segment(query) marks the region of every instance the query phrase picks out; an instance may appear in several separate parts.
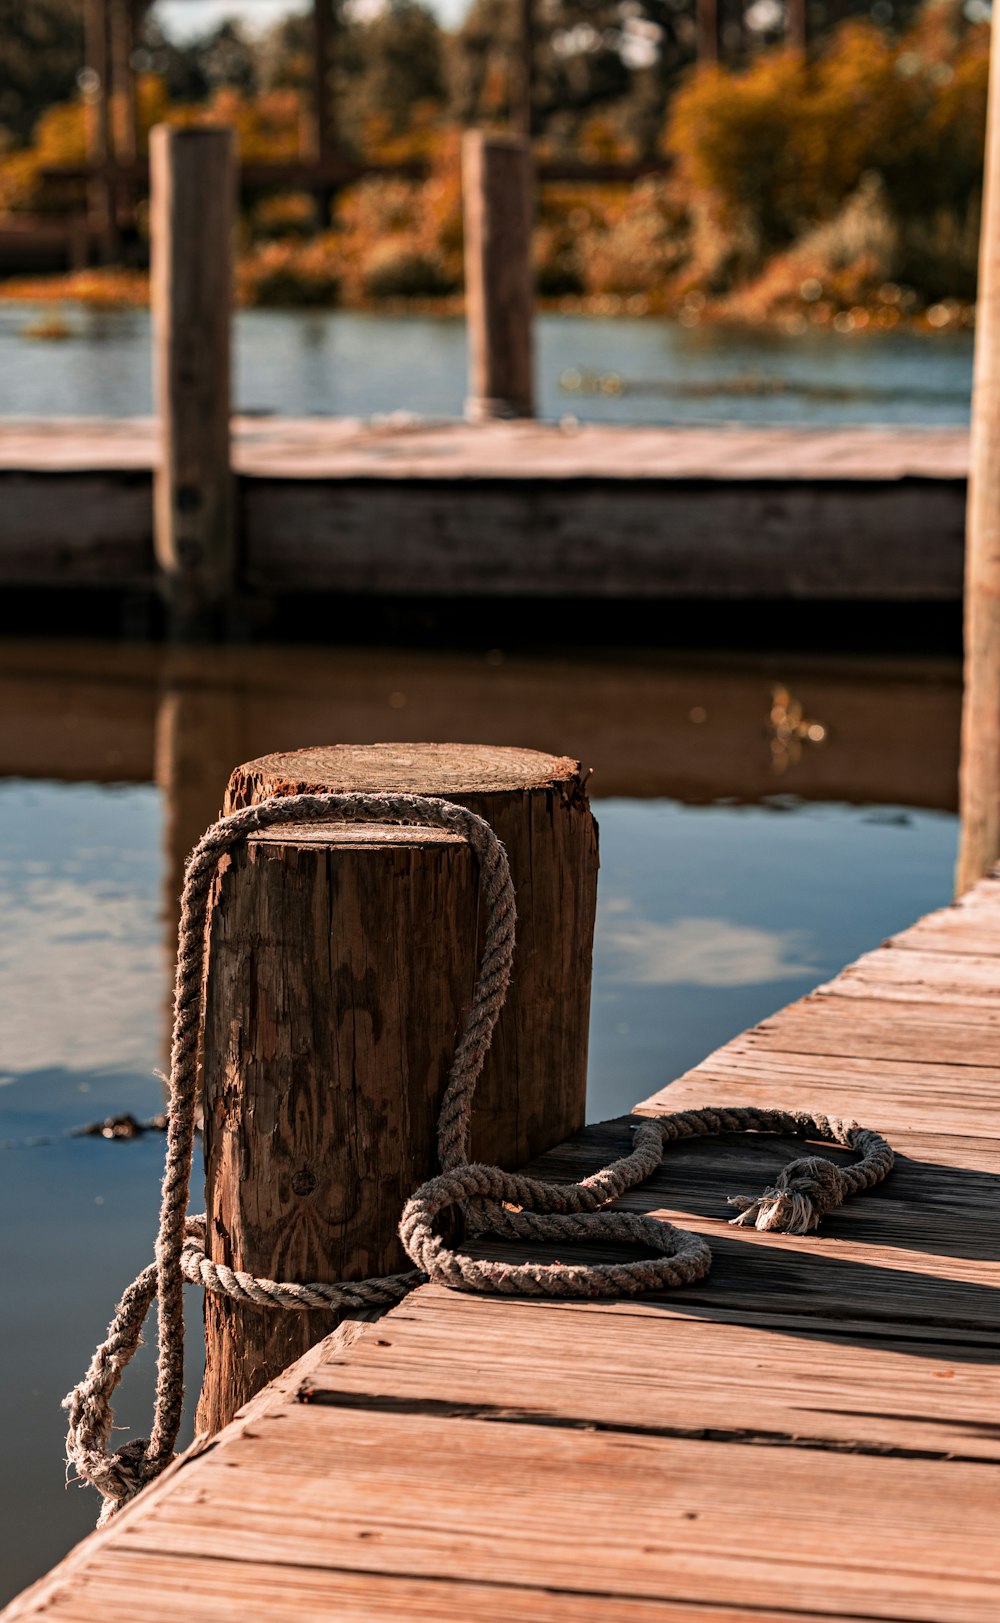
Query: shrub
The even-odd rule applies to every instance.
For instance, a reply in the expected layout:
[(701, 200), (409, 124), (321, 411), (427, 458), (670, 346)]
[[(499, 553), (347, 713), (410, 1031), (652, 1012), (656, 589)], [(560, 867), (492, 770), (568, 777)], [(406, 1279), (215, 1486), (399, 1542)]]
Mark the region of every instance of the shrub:
[(451, 290), (439, 258), (420, 249), (410, 238), (401, 236), (375, 245), (366, 256), (362, 270), (362, 285), (364, 293), (372, 299), (436, 297)]

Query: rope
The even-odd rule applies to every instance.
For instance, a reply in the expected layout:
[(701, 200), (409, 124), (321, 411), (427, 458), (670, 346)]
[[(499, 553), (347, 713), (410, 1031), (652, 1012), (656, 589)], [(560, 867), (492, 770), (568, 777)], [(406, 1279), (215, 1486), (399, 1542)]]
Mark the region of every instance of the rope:
[[(706, 1275), (712, 1256), (705, 1239), (659, 1219), (605, 1208), (656, 1171), (668, 1142), (727, 1132), (759, 1132), (825, 1140), (857, 1152), (861, 1160), (845, 1168), (812, 1154), (788, 1164), (762, 1196), (734, 1198), (741, 1213), (732, 1222), (796, 1234), (806, 1233), (846, 1198), (881, 1181), (894, 1163), (890, 1146), (872, 1130), (826, 1116), (751, 1108), (688, 1110), (640, 1121), (631, 1153), (576, 1184), (559, 1185), (467, 1161), (474, 1091), (509, 984), (514, 945), (515, 901), (505, 849), (485, 821), (463, 807), (441, 799), (401, 794), (321, 793), (274, 798), (221, 818), (201, 839), (187, 861), (181, 906), (168, 1103), (168, 1134), (155, 1259), (126, 1290), (83, 1379), (68, 1395), (67, 1465), (104, 1496), (100, 1526), (172, 1460), (183, 1407), (184, 1281), (263, 1308), (354, 1310), (389, 1305), (426, 1280), (483, 1293), (573, 1297), (617, 1296), (687, 1284)], [(228, 1268), (206, 1256), (206, 1217), (188, 1215), (211, 892), (220, 859), (250, 834), (274, 826), (331, 821), (386, 822), (443, 828), (464, 836), (478, 859), (480, 889), (487, 920), (474, 994), (448, 1077), (438, 1123), (438, 1150), (442, 1172), (419, 1188), (404, 1208), (398, 1232), (416, 1270), (383, 1278), (327, 1284), (272, 1281)], [(652, 1254), (639, 1260), (606, 1264), (480, 1260), (447, 1246), (434, 1228), (443, 1211), (458, 1206), (470, 1234), (492, 1234), (532, 1243), (623, 1242)], [(149, 1441), (136, 1439), (109, 1453), (113, 1395), (141, 1340), (142, 1327), (155, 1297), (158, 1307), (158, 1358), (154, 1419)]]

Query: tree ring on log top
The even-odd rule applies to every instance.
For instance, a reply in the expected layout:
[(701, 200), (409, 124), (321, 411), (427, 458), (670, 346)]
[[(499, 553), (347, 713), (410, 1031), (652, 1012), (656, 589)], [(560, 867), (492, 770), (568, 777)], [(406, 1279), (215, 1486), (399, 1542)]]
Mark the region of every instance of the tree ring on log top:
[(396, 791), (442, 797), (554, 791), (573, 798), (581, 792), (582, 777), (579, 761), (531, 749), (470, 744), (398, 743), (343, 744), (270, 754), (241, 765), (231, 774), (225, 809), (231, 811), (270, 795), (300, 792), (348, 791), (371, 792)]

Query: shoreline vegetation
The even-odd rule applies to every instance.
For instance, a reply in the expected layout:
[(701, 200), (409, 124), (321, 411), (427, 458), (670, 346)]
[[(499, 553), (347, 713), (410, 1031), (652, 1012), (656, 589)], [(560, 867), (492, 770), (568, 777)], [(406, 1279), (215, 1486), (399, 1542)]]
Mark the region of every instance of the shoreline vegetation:
[[(989, 24), (976, 19), (975, 0), (926, 0), (901, 33), (855, 18), (832, 30), (809, 58), (785, 48), (765, 49), (738, 68), (705, 65), (680, 75), (655, 140), (664, 170), (629, 184), (548, 183), (539, 192), (534, 247), (539, 308), (570, 313), (667, 317), (693, 328), (707, 322), (770, 327), (794, 334), (817, 328), (858, 335), (901, 327), (929, 333), (969, 329), (974, 317), (989, 48)], [(405, 129), (393, 131), (370, 116), (356, 148), (384, 161), (419, 159), (428, 166), (425, 180), (373, 174), (343, 189), (322, 222), (308, 193), (283, 191), (241, 200), (236, 295), (241, 307), (316, 307), (455, 315), (463, 309), (460, 129), (446, 105), (420, 100), (408, 109)], [(287, 160), (298, 152), (305, 94), (292, 86), (247, 90), (224, 85), (201, 102), (171, 102), (164, 76), (146, 72), (137, 83), (141, 144), (155, 122), (229, 122), (248, 161)], [(73, 182), (53, 178), (54, 166), (83, 160), (86, 108), (79, 98), (47, 108), (37, 122), (30, 145), (0, 153), (0, 211), (34, 213), (70, 205)], [(14, 277), (0, 284), (1, 299), (128, 306), (148, 302), (148, 280), (140, 268), (110, 268), (50, 277)], [(570, 152), (577, 161), (633, 161), (642, 155), (608, 107), (597, 107), (574, 130)], [(540, 158), (565, 157), (568, 149), (544, 130), (535, 146)], [(137, 204), (134, 245), (141, 251), (149, 210)], [(35, 324), (38, 336), (60, 336), (56, 311)]]
[[(795, 337), (815, 329), (856, 336), (900, 329), (930, 335), (974, 329), (975, 302), (949, 298), (925, 307), (912, 298), (912, 290), (889, 283), (867, 303), (839, 308), (821, 292), (813, 299), (811, 286), (801, 298), (803, 310), (751, 316), (722, 308), (697, 293), (676, 304), (647, 295), (595, 294), (537, 298), (537, 310), (546, 314), (672, 319), (689, 328), (711, 325), (738, 328), (769, 328)], [(11, 278), (0, 282), (0, 304), (38, 305), (40, 314), (21, 330), (25, 338), (53, 340), (72, 339), (77, 333), (63, 306), (82, 306), (97, 309), (143, 309), (149, 306), (149, 274), (112, 267), (72, 273)], [(286, 301), (237, 299), (239, 308), (306, 309), (337, 309), (357, 313), (461, 319), (464, 315), (464, 295), (458, 292), (436, 297), (400, 296), (355, 301), (290, 298)]]

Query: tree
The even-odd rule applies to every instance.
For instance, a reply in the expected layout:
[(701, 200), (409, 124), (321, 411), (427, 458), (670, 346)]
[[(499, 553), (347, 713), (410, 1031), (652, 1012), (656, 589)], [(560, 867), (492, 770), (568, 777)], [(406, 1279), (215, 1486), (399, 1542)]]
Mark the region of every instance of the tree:
[(369, 19), (350, 22), (342, 35), (340, 83), (344, 128), (358, 139), (373, 125), (380, 125), (395, 136), (409, 129), (415, 109), (426, 104), (444, 104), (445, 86), (441, 30), (434, 15), (416, 0), (389, 0)]
[(153, 72), (163, 79), (169, 101), (176, 103), (207, 101), (218, 88), (232, 88), (252, 97), (258, 89), (259, 71), (256, 47), (248, 41), (236, 23), (227, 20), (206, 36), (180, 44), (166, 36), (154, 14), (147, 16), (140, 33), (135, 65), (140, 72)]
[(7, 132), (8, 143), (23, 144), (29, 139), (38, 116), (52, 103), (67, 100), (75, 91), (77, 76), (83, 65), (83, 26), (80, 0), (3, 0), (0, 28), (0, 130)]

